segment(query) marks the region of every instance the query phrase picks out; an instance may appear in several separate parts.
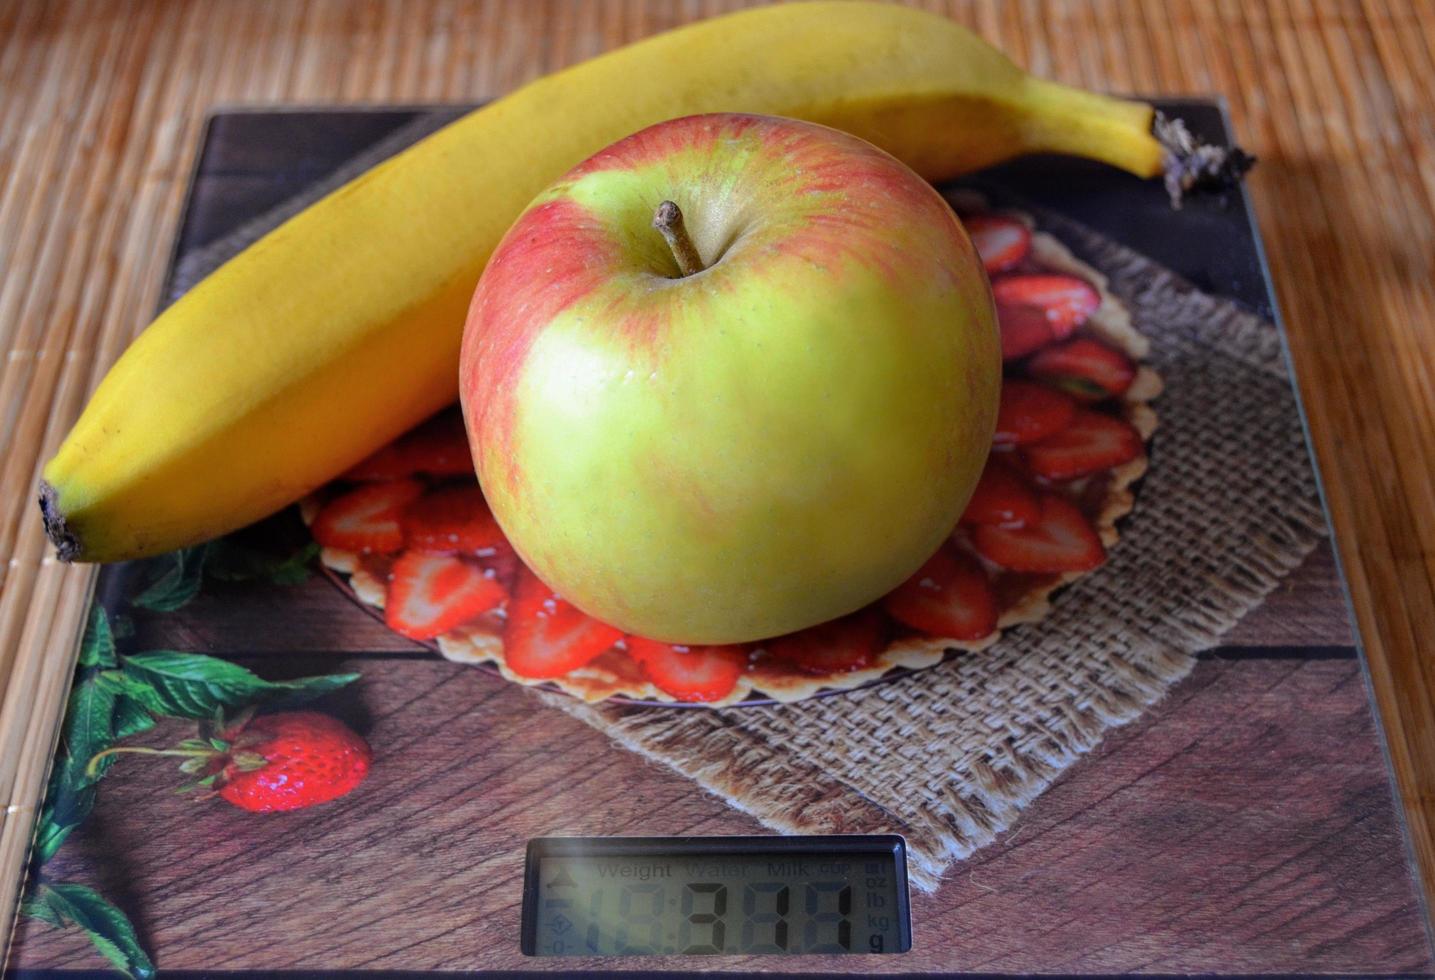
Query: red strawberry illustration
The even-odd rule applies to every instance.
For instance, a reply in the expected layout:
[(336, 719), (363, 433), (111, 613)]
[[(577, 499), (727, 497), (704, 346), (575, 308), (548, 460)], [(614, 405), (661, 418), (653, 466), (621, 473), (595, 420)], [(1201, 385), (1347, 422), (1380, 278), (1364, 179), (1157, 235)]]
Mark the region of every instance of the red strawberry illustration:
[(1021, 263), (1029, 254), (1031, 246), (1031, 232), (1024, 223), (1009, 217), (987, 214), (979, 214), (963, 218), (962, 221), (988, 273), (993, 275), (1010, 269)]
[(457, 411), (447, 410), (416, 427), (350, 469), (340, 478), (355, 481), (391, 480), (421, 474), (438, 477), (474, 476), (474, 468), (462, 417)]
[(630, 656), (642, 666), (646, 675), (657, 687), (681, 701), (692, 702), (709, 702), (719, 700), (731, 692), (749, 663), (746, 648), (735, 645), (711, 646), (691, 646), (673, 645), (630, 635), (624, 640)]
[(390, 628), (415, 640), (431, 639), (501, 605), (507, 596), (505, 588), (495, 573), (469, 558), (432, 552), (410, 551), (400, 556), (391, 569), (385, 605), (385, 619)]
[(334, 800), (352, 791), (366, 779), (373, 756), (367, 742), (336, 718), (314, 711), (292, 711), (252, 717), (252, 709), (224, 726), (201, 725), (200, 738), (184, 740), (175, 749), (161, 750), (136, 747), (118, 747), (104, 751), (90, 760), (91, 771), (104, 756), (126, 753), (185, 757), (181, 770), (198, 777), (189, 788), (206, 789), (235, 806), (253, 812), (279, 812), (300, 809)]
[(398, 551), (403, 545), (404, 537), (400, 521), (406, 507), (422, 494), (423, 486), (414, 480), (393, 480), (359, 487), (326, 503), (315, 518), (312, 528), (313, 537), (320, 545), (349, 551), (384, 554)]
[(548, 678), (561, 676), (588, 663), (612, 647), (623, 637), (621, 631), (588, 616), (558, 596), (524, 565), (519, 570), (503, 636), (505, 662), (514, 673), (530, 678)]
[(973, 541), (981, 555), (994, 563), (1012, 571), (1046, 573), (1089, 570), (1098, 566), (1105, 560), (1105, 550), (1095, 530), (1077, 507), (1056, 494), (1048, 493), (1040, 496), (1041, 516), (1037, 522), (1022, 528), (1004, 528), (991, 525), (977, 526), (973, 532)]
[[(221, 772), (219, 796), (237, 807), (254, 812), (277, 812), (303, 808), (336, 799), (355, 789), (366, 777), (372, 760), (370, 748), (364, 740), (337, 719), (314, 711), (298, 711), (259, 716), (248, 723), (234, 736), (228, 754), (229, 760)], [(263, 765), (240, 764), (246, 754), (263, 760)]]
[(962, 524), (982, 524), (1013, 527), (1036, 522), (1040, 516), (1040, 507), (1036, 492), (1022, 475), (995, 454), (988, 458), (986, 466), (961, 518)]
[[(1037, 319), (1044, 321), (1049, 331), (1049, 339), (1063, 340), (1076, 331), (1100, 305), (1100, 294), (1088, 283), (1069, 274), (1010, 274), (991, 283), (999, 320), (1003, 329), (1003, 355), (1006, 360), (1033, 352), (1046, 341), (1037, 344)], [(1009, 322), (1011, 326), (1012, 342), (1008, 345)]]
[(489, 509), (480, 488), (476, 485), (446, 487), (431, 491), (409, 505), (402, 518), (404, 542), (407, 547), (433, 551), (490, 552), (507, 542)]
[(868, 607), (850, 615), (767, 641), (763, 644), (770, 655), (791, 665), (803, 672), (819, 675), (851, 671), (871, 665), (874, 661), (882, 638), (882, 619), (875, 607)]
[(1127, 391), (1136, 375), (1135, 366), (1124, 354), (1090, 337), (1079, 337), (1039, 352), (1026, 366), (1033, 375), (1060, 387), (1074, 396), (1085, 401), (1098, 401), (1110, 397), (1118, 397)]
[(996, 628), (998, 612), (996, 599), (985, 573), (976, 561), (947, 544), (940, 549), (910, 578), (886, 597), (883, 604), (889, 615), (908, 626), (934, 636), (963, 640), (978, 640), (991, 634)]
[(1076, 412), (1076, 404), (1068, 395), (1042, 384), (1014, 379), (1005, 379), (1002, 388), (994, 441), (997, 445), (1020, 445), (1042, 439), (1066, 427), (1072, 420)]
[(1138, 432), (1126, 421), (1097, 412), (1084, 410), (1077, 413), (1069, 426), (1037, 443), (1024, 447), (1024, 457), (1028, 468), (1035, 474), (1049, 480), (1069, 480), (1116, 466), (1136, 458), (1142, 454), (1142, 441)]

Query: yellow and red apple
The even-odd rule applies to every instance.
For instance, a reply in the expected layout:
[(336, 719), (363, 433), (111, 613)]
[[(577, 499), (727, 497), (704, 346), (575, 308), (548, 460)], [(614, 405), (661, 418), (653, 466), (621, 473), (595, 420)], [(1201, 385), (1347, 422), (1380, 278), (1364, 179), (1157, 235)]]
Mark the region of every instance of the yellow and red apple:
[(1001, 378), (1000, 343), (988, 282), (969, 240), (941, 196), (899, 161), (851, 135), (794, 120), (726, 114), (680, 118), (640, 131), (593, 156), (537, 198), (509, 231), (487, 265), (470, 308), (460, 365), (463, 408), (478, 475), (494, 515), (526, 564), (582, 611), (634, 634), (674, 643), (729, 643), (775, 636), (840, 616), (876, 599), (911, 575), (951, 532), (982, 470), (993, 432)]

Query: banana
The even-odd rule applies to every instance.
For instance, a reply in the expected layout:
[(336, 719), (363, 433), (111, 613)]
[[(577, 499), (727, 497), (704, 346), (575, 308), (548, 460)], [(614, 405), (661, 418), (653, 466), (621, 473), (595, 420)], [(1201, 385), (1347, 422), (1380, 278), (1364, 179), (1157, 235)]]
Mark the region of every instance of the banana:
[(221, 267), (158, 317), (113, 366), (42, 476), (41, 505), (48, 533), (63, 560), (111, 561), (151, 555), (209, 539), (263, 517), (306, 494), (456, 397), (458, 354), (467, 303), (488, 257), (507, 228), (537, 192), (603, 146), (649, 124), (690, 113), (737, 111), (792, 116), (847, 130), (888, 150), (931, 181), (949, 178), (1028, 152), (1057, 152), (1096, 158), (1146, 178), (1161, 174), (1165, 150), (1152, 134), (1153, 108), (1033, 78), (966, 29), (942, 17), (876, 2), (811, 2), (747, 10), (658, 35), (533, 82), (448, 126), (307, 208)]

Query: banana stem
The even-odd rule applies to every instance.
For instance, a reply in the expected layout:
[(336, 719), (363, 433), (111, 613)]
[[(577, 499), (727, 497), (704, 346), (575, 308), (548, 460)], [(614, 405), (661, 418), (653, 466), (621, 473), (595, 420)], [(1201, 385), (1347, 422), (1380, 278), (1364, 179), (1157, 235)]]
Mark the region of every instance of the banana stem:
[(1204, 187), (1234, 187), (1256, 161), (1239, 147), (1220, 147), (1200, 142), (1179, 118), (1168, 118), (1156, 111), (1152, 125), (1153, 134), (1165, 149), (1164, 183), (1173, 208), (1179, 209), (1187, 192)]
[(701, 271), (705, 268), (700, 257), (687, 232), (681, 210), (675, 202), (666, 199), (657, 207), (652, 223), (654, 228), (662, 234), (673, 254), (683, 277), (689, 276)]
[(1092, 93), (1034, 77), (1027, 78), (1029, 111), (1022, 125), (1028, 149), (1076, 155), (1101, 160), (1144, 178), (1163, 178), (1173, 208), (1179, 208), (1186, 193), (1205, 187), (1230, 187), (1255, 163), (1254, 158), (1236, 147), (1226, 148), (1206, 144), (1196, 139), (1179, 119), (1167, 119), (1147, 103)]

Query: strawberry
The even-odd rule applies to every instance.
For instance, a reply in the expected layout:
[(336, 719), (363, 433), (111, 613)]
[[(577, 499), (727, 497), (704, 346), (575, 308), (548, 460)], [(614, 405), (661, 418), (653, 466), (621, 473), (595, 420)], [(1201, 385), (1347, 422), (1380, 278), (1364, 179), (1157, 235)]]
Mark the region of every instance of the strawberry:
[(400, 519), (408, 505), (422, 494), (423, 486), (413, 480), (393, 480), (359, 487), (326, 503), (313, 521), (312, 532), (315, 539), (322, 546), (363, 553), (391, 553), (399, 550), (405, 541)]
[(1031, 354), (1053, 341), (1055, 336), (1045, 312), (1035, 307), (1019, 305), (998, 306), (996, 308), (1000, 333), (1001, 351), (1003, 361), (1017, 360)]
[(1077, 507), (1056, 494), (1047, 493), (1040, 496), (1041, 514), (1037, 522), (1022, 528), (1003, 528), (991, 525), (977, 526), (973, 533), (973, 542), (982, 556), (1007, 569), (1020, 572), (1049, 573), (1090, 570), (1105, 561), (1105, 552), (1097, 533)]
[(1076, 405), (1068, 395), (1042, 384), (1014, 379), (1005, 379), (1002, 388), (994, 441), (997, 445), (1020, 445), (1042, 439), (1059, 431), (1070, 424), (1076, 412)]
[(888, 614), (903, 624), (933, 636), (961, 640), (978, 640), (991, 634), (996, 628), (998, 611), (996, 598), (984, 571), (976, 561), (947, 544), (940, 549), (910, 578), (886, 597), (883, 604)]
[(625, 641), (630, 656), (642, 666), (647, 677), (661, 690), (685, 702), (709, 702), (718, 700), (730, 693), (749, 662), (746, 649), (738, 645), (708, 646), (691, 646), (673, 645), (629, 635)]
[(444, 487), (430, 492), (408, 506), (401, 520), (406, 547), (434, 551), (491, 552), (507, 541), (488, 508), (481, 489), (476, 485)]
[[(1077, 330), (1100, 305), (1100, 294), (1088, 283), (1069, 274), (1012, 274), (996, 280), (991, 284), (999, 320), (1003, 329), (1003, 356), (1007, 359), (1023, 356), (1040, 347), (1034, 341), (1039, 332), (1035, 324), (1038, 319), (1044, 321), (1050, 332), (1050, 339), (1063, 340)], [(1013, 350), (1020, 349), (1023, 353), (1008, 353), (1008, 322), (1011, 326)]]
[(588, 616), (558, 596), (526, 567), (520, 567), (503, 637), (505, 662), (513, 672), (527, 678), (549, 678), (561, 676), (588, 663), (609, 649), (623, 637), (621, 631)]
[(1136, 373), (1134, 364), (1124, 354), (1089, 337), (1079, 337), (1039, 352), (1026, 366), (1033, 375), (1058, 386), (1084, 401), (1099, 401), (1108, 397), (1118, 397), (1128, 390)]
[(385, 605), (385, 619), (390, 628), (403, 635), (418, 640), (431, 639), (500, 605), (506, 597), (506, 590), (497, 577), (473, 561), (457, 556), (418, 551), (408, 551), (401, 555), (391, 568)]
[(1138, 432), (1126, 421), (1094, 411), (1083, 410), (1076, 413), (1071, 425), (1059, 432), (1024, 448), (1025, 463), (1032, 473), (1049, 480), (1070, 480), (1119, 465), (1139, 456), (1142, 451), (1142, 441)]
[(882, 636), (882, 619), (875, 608), (868, 607), (850, 615), (767, 641), (764, 645), (771, 656), (788, 663), (802, 672), (819, 675), (851, 671), (873, 664)]
[(1031, 251), (1031, 232), (1024, 223), (1008, 217), (988, 214), (978, 214), (961, 219), (989, 275), (1006, 271), (1021, 263)]
[(994, 455), (989, 457), (986, 466), (961, 518), (961, 523), (1017, 527), (1037, 521), (1040, 515), (1040, 506), (1036, 493), (1023, 476), (1008, 464)]
[(342, 479), (363, 482), (404, 478), (421, 473), (436, 477), (461, 476), (474, 477), (474, 468), (462, 416), (457, 411), (447, 410), (426, 421), (360, 462), (343, 474)]
[[(241, 729), (231, 743), (229, 760), (221, 771), (219, 796), (236, 807), (253, 812), (277, 812), (299, 809), (330, 801), (351, 792), (366, 778), (371, 762), (371, 750), (363, 739), (335, 718), (313, 711), (295, 711), (256, 717)], [(243, 758), (246, 754), (263, 759), (261, 766)]]
[(199, 737), (182, 740), (175, 748), (163, 750), (139, 747), (115, 747), (92, 758), (91, 769), (104, 756), (127, 753), (184, 757), (180, 770), (197, 777), (184, 789), (204, 789), (237, 807), (253, 812), (285, 812), (325, 803), (349, 793), (365, 780), (373, 754), (365, 740), (337, 719), (315, 711), (292, 711), (254, 717), (252, 707), (230, 722), (200, 722)]
[(491, 570), (496, 579), (510, 586), (522, 564), (510, 543), (506, 539), (490, 549), (486, 549), (478, 556), (479, 562), (485, 570)]

